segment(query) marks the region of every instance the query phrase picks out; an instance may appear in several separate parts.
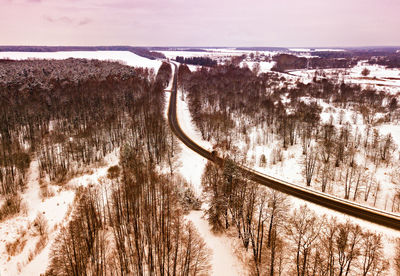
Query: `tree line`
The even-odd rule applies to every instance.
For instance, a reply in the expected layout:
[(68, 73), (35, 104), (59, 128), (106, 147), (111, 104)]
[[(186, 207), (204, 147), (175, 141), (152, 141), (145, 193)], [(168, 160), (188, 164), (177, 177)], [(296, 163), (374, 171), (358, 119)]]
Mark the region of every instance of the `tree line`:
[(280, 54), (273, 57), (273, 59), (276, 63), (272, 69), (272, 70), (280, 72), (284, 72), (288, 70), (299, 69), (316, 69), (339, 68), (349, 68), (357, 64), (358, 59), (354, 58), (337, 58), (315, 57), (299, 57), (294, 55), (286, 54)]
[(217, 61), (214, 60), (208, 57), (187, 57), (177, 56), (175, 60), (180, 63), (183, 64), (189, 64), (196, 65), (205, 66), (209, 67), (217, 65)]

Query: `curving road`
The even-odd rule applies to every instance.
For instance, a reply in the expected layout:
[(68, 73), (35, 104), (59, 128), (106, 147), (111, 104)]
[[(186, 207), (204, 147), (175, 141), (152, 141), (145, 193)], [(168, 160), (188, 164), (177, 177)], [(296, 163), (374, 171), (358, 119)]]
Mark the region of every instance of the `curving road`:
[[(290, 195), (319, 205), (348, 215), (400, 231), (400, 216), (389, 212), (366, 206), (307, 188), (302, 186), (286, 182), (270, 176), (263, 174), (252, 169), (238, 164), (239, 170), (250, 179), (260, 184)], [(170, 127), (174, 133), (186, 146), (207, 159), (219, 165), (223, 165), (223, 159), (214, 155), (191, 140), (182, 130), (178, 121), (176, 109), (177, 91), (177, 66), (173, 63), (175, 70), (168, 112), (168, 119)]]

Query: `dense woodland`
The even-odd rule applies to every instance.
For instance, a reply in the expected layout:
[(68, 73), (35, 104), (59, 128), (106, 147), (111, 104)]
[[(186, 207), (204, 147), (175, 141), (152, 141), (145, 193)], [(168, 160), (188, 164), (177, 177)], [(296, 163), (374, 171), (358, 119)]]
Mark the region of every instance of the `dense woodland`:
[(175, 60), (180, 63), (185, 64), (189, 64), (196, 65), (205, 66), (209, 67), (217, 65), (217, 61), (214, 60), (208, 57), (187, 57), (177, 56)]
[[(173, 160), (177, 147), (163, 115), (164, 105), (164, 90), (171, 77), (171, 66), (164, 62), (156, 74), (146, 69), (136, 69), (113, 62), (105, 62), (69, 59), (64, 61), (4, 61), (0, 62), (1, 90), (1, 149), (0, 166), (1, 194), (7, 199), (1, 209), (0, 219), (19, 211), (21, 202), (20, 192), (26, 187), (26, 174), (31, 162), (39, 162), (40, 177), (52, 183), (61, 185), (80, 170), (103, 159), (110, 152), (120, 149), (120, 165), (109, 168), (108, 180), (86, 188), (79, 188), (69, 222), (62, 226), (51, 252), (51, 262), (46, 275), (205, 275), (209, 270), (209, 251), (193, 226), (185, 221), (183, 215), (192, 208), (198, 208), (198, 201), (188, 187), (173, 175)], [(40, 218), (34, 223), (40, 230), (41, 241), (47, 242), (46, 219)], [(159, 171), (169, 171), (165, 175)]]
[[(134, 69), (114, 63), (70, 59), (66, 61), (4, 61), (0, 63), (1, 69), (0, 95), (1, 99), (0, 118), (1, 122), (0, 193), (4, 195), (15, 194), (25, 186), (25, 174), (31, 159), (35, 158), (39, 160), (41, 176), (47, 176), (51, 181), (60, 182), (80, 168), (99, 160), (117, 147), (130, 136), (134, 138), (143, 134), (137, 133), (144, 130), (135, 128), (136, 121), (143, 119), (138, 115), (149, 117), (148, 111), (144, 112), (138, 102), (162, 101), (159, 97), (162, 92), (163, 85), (162, 81), (155, 82), (154, 73), (141, 69)], [(165, 145), (156, 140), (162, 138), (154, 136), (154, 140), (141, 140), (140, 143), (148, 143), (148, 150), (163, 152)], [(158, 133), (162, 134), (163, 127), (157, 125)], [(159, 158), (154, 151), (153, 158)], [(157, 143), (156, 149), (150, 145)], [(163, 124), (157, 121), (153, 124)]]
[(276, 63), (272, 69), (272, 70), (280, 72), (284, 72), (288, 70), (301, 69), (316, 69), (339, 68), (349, 68), (353, 66), (357, 63), (358, 59), (356, 58), (337, 58), (315, 57), (299, 57), (294, 55), (284, 54), (280, 54), (273, 57), (273, 59)]
[(384, 66), (386, 66), (389, 68), (400, 68), (400, 51), (399, 53), (385, 56), (371, 57), (368, 61), (369, 64), (376, 64)]

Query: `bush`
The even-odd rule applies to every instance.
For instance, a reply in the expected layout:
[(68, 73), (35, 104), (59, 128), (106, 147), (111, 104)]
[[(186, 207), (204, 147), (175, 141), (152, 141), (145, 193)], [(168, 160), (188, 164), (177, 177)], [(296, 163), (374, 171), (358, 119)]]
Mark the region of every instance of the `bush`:
[(7, 242), (6, 245), (6, 250), (8, 255), (10, 256), (14, 256), (22, 252), (26, 244), (27, 240), (25, 239), (21, 239), (21, 237), (19, 237), (13, 242)]
[(109, 167), (109, 168), (107, 172), (107, 176), (109, 179), (113, 179), (118, 178), (120, 173), (120, 169), (118, 165), (113, 166)]
[(263, 167), (265, 166), (266, 162), (266, 157), (263, 153), (260, 158), (260, 166)]
[(14, 194), (16, 195), (8, 195), (4, 204), (1, 206), (0, 211), (0, 221), (1, 221), (12, 215), (19, 213), (21, 209), (21, 203), (22, 199), (20, 195), (18, 194)]
[(366, 68), (364, 68), (361, 73), (364, 77), (368, 76), (370, 74), (370, 70)]
[(48, 232), (48, 224), (47, 220), (43, 214), (42, 213), (38, 213), (38, 214), (34, 221), (33, 220), (33, 225), (35, 229), (40, 236), (47, 236)]
[(282, 150), (283, 149), (275, 147), (277, 148), (274, 148), (271, 152), (271, 164), (274, 165), (278, 163), (278, 162), (282, 162), (283, 160), (283, 155)]

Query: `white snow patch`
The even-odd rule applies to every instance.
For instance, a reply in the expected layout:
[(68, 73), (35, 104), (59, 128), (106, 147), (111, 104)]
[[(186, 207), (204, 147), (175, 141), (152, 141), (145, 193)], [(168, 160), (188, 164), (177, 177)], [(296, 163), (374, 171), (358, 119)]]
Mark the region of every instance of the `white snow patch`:
[(379, 133), (383, 136), (385, 136), (390, 133), (392, 135), (393, 141), (398, 145), (396, 146), (400, 147), (400, 125), (396, 124), (383, 124), (376, 127), (379, 131)]
[(289, 51), (296, 52), (311, 52), (311, 49), (307, 48), (290, 48)]
[(202, 217), (203, 211), (193, 211), (185, 217), (192, 222), (202, 237), (206, 242), (207, 246), (212, 250), (212, 261), (211, 259), (212, 270), (211, 275), (245, 275), (245, 274), (241, 265), (237, 258), (234, 254), (234, 249), (232, 245), (232, 241), (227, 237), (222, 235), (218, 236), (212, 233), (210, 226), (205, 218)]
[(242, 67), (246, 64), (247, 64), (248, 68), (252, 70), (255, 64), (258, 63), (259, 63), (260, 67), (259, 73), (263, 73), (271, 71), (272, 67), (277, 63), (275, 61), (267, 62), (263, 61), (259, 62), (249, 61), (244, 61), (240, 63), (241, 68)]

